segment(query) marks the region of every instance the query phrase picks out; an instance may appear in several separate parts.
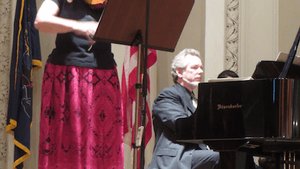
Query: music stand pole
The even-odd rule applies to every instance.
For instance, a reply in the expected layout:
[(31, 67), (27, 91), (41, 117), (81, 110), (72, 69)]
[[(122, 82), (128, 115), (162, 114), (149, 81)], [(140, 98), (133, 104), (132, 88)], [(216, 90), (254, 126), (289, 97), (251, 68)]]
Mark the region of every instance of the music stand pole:
[(135, 122), (134, 139), (132, 145), (134, 150), (133, 151), (133, 169), (137, 169), (138, 161), (138, 150), (141, 146), (141, 142), (142, 136), (144, 130), (143, 126), (140, 126), (139, 128), (140, 123), (139, 119), (140, 115), (139, 116), (140, 106), (140, 101), (143, 84), (142, 84), (144, 75), (141, 73), (143, 69), (142, 68), (143, 59), (142, 56), (142, 42), (143, 42), (142, 38), (142, 34), (141, 30), (139, 30), (136, 35), (134, 40), (131, 46), (136, 46), (138, 47), (137, 64), (137, 80), (135, 85), (136, 91), (136, 96), (135, 115)]
[[(138, 159), (137, 154), (138, 156), (138, 148), (140, 148), (140, 169), (144, 169), (145, 161), (144, 157), (145, 151), (145, 130), (146, 114), (147, 110), (146, 106), (147, 98), (147, 85), (148, 81), (147, 76), (147, 66), (148, 44), (148, 37), (149, 15), (149, 5), (150, 1), (146, 0), (146, 14), (145, 37), (145, 43), (144, 58), (142, 58), (141, 50), (142, 51), (143, 51), (142, 46), (142, 32), (143, 31), (139, 30), (135, 39), (135, 40), (138, 44), (137, 70), (137, 74), (136, 91), (136, 98), (135, 119), (135, 128), (134, 139), (135, 143), (133, 143), (134, 150), (133, 153), (133, 169), (137, 168)], [(140, 93), (142, 91), (142, 103), (140, 106)], [(140, 117), (138, 111), (141, 110), (141, 112)], [(137, 126), (140, 124), (140, 128)], [(139, 116), (140, 118), (140, 123), (139, 122)], [(141, 142), (141, 144), (139, 143), (137, 142)]]
[[(147, 73), (148, 47), (148, 37), (149, 19), (149, 13), (150, 9), (149, 8), (150, 4), (150, 0), (146, 0), (146, 12), (145, 37), (145, 47), (144, 54), (143, 74), (142, 93), (142, 106), (141, 115), (141, 127), (144, 129), (145, 129), (146, 118), (147, 109), (146, 105), (147, 99), (147, 86), (148, 82)], [(145, 161), (145, 130), (144, 131), (143, 129), (142, 138), (142, 142), (140, 150), (140, 169), (144, 169)]]

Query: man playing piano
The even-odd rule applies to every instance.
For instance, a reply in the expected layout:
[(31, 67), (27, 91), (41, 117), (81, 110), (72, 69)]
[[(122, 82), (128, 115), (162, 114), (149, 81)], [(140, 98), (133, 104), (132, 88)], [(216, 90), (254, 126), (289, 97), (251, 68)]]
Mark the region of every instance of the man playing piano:
[(219, 162), (219, 153), (211, 150), (208, 150), (206, 145), (202, 144), (182, 143), (176, 142), (175, 131), (175, 121), (179, 118), (186, 118), (190, 116), (194, 113), (196, 104), (195, 103), (193, 90), (197, 87), (203, 73), (202, 61), (201, 61), (199, 52), (193, 49), (184, 49), (174, 58), (171, 66), (172, 70), (171, 72), (173, 77), (174, 85), (161, 91), (156, 99), (155, 99), (153, 107), (153, 122), (155, 134), (155, 146), (151, 162), (147, 169), (213, 169), (220, 168)]

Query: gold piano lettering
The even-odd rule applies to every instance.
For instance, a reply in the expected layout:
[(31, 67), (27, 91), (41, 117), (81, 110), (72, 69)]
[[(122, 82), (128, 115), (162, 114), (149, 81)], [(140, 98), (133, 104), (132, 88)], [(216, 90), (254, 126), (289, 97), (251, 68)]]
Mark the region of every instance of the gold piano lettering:
[(217, 110), (224, 109), (237, 109), (242, 108), (242, 105), (241, 105), (237, 103), (238, 104), (232, 105), (233, 104), (227, 105), (217, 104)]

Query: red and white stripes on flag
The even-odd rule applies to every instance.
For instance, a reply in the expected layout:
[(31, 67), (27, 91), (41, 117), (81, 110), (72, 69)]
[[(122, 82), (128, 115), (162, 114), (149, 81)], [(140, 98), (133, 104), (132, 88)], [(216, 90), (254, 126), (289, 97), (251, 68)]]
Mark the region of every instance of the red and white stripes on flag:
[[(125, 53), (123, 65), (122, 82), (121, 86), (122, 94), (122, 108), (124, 119), (124, 143), (131, 146), (133, 138), (134, 126), (135, 105), (136, 95), (136, 90), (135, 86), (137, 78), (137, 67), (138, 47), (132, 47), (126, 46)], [(150, 81), (148, 73), (147, 74), (148, 81), (147, 88), (146, 118), (145, 129), (145, 148), (151, 138), (152, 134), (152, 125), (151, 114), (148, 107), (149, 103)], [(147, 69), (154, 65), (157, 59), (157, 55), (156, 50), (148, 49), (147, 62)]]

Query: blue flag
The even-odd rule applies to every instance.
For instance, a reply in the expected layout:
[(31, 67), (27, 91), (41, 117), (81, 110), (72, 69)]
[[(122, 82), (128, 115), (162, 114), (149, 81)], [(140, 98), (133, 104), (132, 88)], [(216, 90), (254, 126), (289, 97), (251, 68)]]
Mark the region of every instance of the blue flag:
[(22, 169), (23, 167), (23, 163), (30, 155), (30, 130), (32, 123), (32, 77), (32, 73), (33, 71), (42, 67), (39, 36), (38, 30), (34, 29), (34, 22), (36, 14), (36, 0), (17, 0), (14, 24), (13, 45), (11, 60), (10, 80), (9, 97), (6, 132), (14, 135), (14, 161), (13, 168)]

